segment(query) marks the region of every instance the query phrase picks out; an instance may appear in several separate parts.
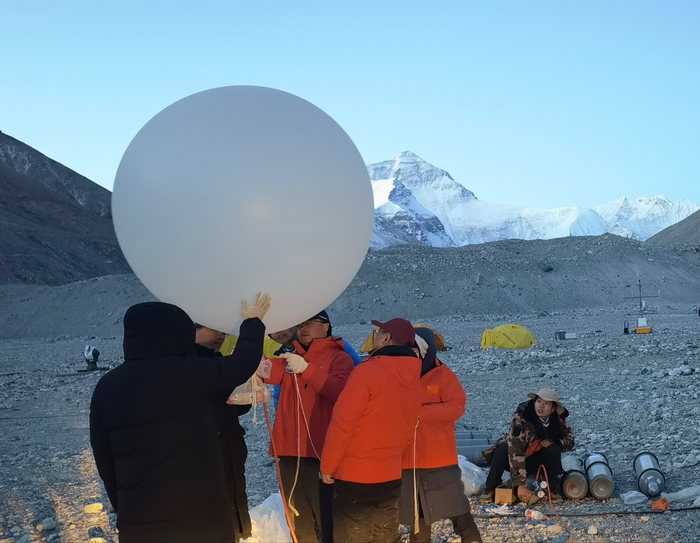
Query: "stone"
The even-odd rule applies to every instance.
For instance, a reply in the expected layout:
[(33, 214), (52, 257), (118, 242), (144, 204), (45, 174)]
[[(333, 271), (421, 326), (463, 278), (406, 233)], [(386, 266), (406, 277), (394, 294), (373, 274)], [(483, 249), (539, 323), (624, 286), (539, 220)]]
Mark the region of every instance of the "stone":
[(563, 532), (563, 529), (561, 525), (557, 524), (556, 525), (552, 525), (547, 527), (546, 532), (551, 535), (559, 534)]
[(642, 522), (647, 522), (651, 519), (650, 518), (649, 516), (644, 516), (640, 517), (640, 519)]
[(598, 528), (594, 525), (593, 525), (589, 527), (587, 532), (589, 536), (590, 535), (597, 535), (598, 533)]
[(4, 539), (0, 539), (0, 543), (14, 543), (15, 541), (14, 539), (10, 538), (2, 538)]
[(15, 543), (29, 543), (30, 539), (29, 534), (25, 534), (25, 535), (18, 539), (17, 539)]
[(77, 527), (75, 524), (70, 524), (69, 527), (70, 530), (74, 530), (78, 528)]
[(89, 504), (85, 506), (83, 511), (87, 514), (91, 514), (98, 513), (103, 511), (103, 504), (98, 502), (96, 503)]
[(107, 540), (101, 537), (93, 537), (89, 539), (89, 543), (108, 543)]
[(51, 518), (46, 518), (39, 524), (36, 526), (38, 532), (49, 531), (54, 530), (57, 526), (55, 521)]

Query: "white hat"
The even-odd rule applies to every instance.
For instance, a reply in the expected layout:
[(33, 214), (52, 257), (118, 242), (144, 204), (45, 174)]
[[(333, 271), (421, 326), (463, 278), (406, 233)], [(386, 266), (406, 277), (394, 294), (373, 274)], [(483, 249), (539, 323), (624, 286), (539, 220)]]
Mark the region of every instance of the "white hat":
[(551, 402), (555, 405), (557, 413), (560, 415), (562, 415), (565, 409), (561, 403), (558, 394), (552, 389), (546, 389), (542, 388), (536, 393), (529, 393), (528, 397), (533, 400), (540, 399)]

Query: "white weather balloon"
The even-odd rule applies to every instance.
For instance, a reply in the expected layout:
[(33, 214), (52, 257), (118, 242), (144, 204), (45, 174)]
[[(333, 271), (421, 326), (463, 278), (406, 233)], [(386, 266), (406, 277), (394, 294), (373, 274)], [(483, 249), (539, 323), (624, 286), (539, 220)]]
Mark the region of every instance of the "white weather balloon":
[(186, 97), (161, 111), (138, 132), (122, 157), (116, 176), (112, 200), (115, 231), (124, 255), (139, 279), (159, 300), (179, 305), (197, 322), (228, 333), (238, 333), (241, 302), (259, 291), (270, 292), (273, 302), (265, 321), (269, 332), (285, 329), (310, 317), (333, 302), (351, 281), (366, 255), (373, 229), (373, 195), (365, 163), (350, 138), (332, 118), (310, 103), (294, 95), (274, 89), (249, 86), (215, 88)]

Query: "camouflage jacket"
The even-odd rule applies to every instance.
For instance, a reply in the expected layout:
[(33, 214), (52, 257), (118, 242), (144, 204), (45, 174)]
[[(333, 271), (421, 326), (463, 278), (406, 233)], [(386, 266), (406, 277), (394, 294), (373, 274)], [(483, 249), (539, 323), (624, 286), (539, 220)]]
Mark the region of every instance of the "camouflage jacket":
[[(526, 461), (529, 449), (537, 450), (540, 441), (549, 438), (554, 444), (558, 444), (562, 452), (571, 451), (574, 446), (574, 436), (573, 431), (566, 421), (569, 414), (566, 408), (563, 414), (559, 416), (560, 424), (556, 425), (550, 423), (550, 427), (546, 429), (540, 424), (534, 409), (534, 400), (529, 400), (520, 404), (513, 416), (512, 422), (508, 433), (500, 438), (492, 447), (483, 453), (484, 457), (488, 463), (493, 452), (498, 446), (504, 443), (508, 445), (508, 456), (512, 482), (514, 486), (525, 485), (527, 480)], [(553, 474), (548, 474), (551, 478)]]

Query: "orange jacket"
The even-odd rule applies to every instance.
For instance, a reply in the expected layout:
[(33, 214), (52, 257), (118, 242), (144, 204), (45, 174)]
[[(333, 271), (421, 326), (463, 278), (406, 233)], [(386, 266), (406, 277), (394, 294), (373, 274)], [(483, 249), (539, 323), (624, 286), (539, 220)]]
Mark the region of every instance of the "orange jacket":
[[(352, 358), (345, 352), (342, 340), (332, 337), (313, 340), (307, 352), (297, 341), (295, 352), (303, 357), (309, 364), (302, 374), (291, 374), (286, 371), (287, 361), (280, 358), (271, 359), (272, 363), (271, 375), (265, 382), (281, 386), (280, 400), (278, 406), (272, 435), (278, 456), (296, 456), (315, 458), (321, 453), (335, 403), (344, 387), (353, 366)], [(296, 377), (303, 410), (297, 408), (299, 400), (295, 383)], [(273, 455), (271, 445), (268, 454)]]
[[(434, 468), (458, 465), (455, 430), (455, 422), (464, 414), (466, 405), (466, 395), (458, 377), (446, 366), (436, 359), (437, 367), (427, 372), (420, 380), (422, 405), (420, 411), (420, 419), (417, 431), (415, 444), (416, 468)], [(413, 469), (413, 440), (403, 458), (403, 469)]]
[(400, 479), (402, 471), (402, 457), (414, 433), (420, 407), (420, 373), (421, 363), (410, 348), (393, 346), (377, 349), (370, 357), (355, 368), (336, 404), (328, 431), (321, 461), (321, 471), (341, 480), (360, 483), (378, 483)]

